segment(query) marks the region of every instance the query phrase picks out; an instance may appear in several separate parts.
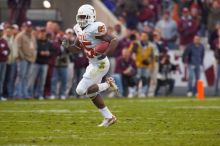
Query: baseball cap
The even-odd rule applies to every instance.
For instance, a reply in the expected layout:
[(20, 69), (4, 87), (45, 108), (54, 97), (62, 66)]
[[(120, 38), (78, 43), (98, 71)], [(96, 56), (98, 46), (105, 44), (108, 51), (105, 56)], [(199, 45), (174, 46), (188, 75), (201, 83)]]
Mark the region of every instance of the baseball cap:
[(31, 21), (27, 21), (23, 23), (22, 26), (32, 27), (32, 22)]
[(19, 26), (17, 24), (13, 24), (12, 27), (15, 29), (19, 29)]
[(73, 33), (73, 29), (69, 28), (65, 30), (65, 33)]

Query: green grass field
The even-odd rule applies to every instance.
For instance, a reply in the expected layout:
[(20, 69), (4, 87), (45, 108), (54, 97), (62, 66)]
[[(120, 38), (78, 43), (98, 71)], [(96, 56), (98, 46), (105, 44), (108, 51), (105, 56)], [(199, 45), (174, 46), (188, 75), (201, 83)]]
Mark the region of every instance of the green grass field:
[(75, 99), (63, 101), (58, 100), (54, 101), (44, 100), (46, 101), (29, 100), (0, 102), (0, 145), (9, 146), (36, 146), (40, 145), (51, 146), (61, 146), (65, 145), (76, 146), (160, 146), (220, 146), (220, 98), (208, 98), (204, 101), (197, 101), (196, 99), (182, 98), (152, 98), (150, 99), (106, 99), (106, 102), (109, 107), (118, 118), (117, 124), (107, 128), (96, 127), (102, 120), (101, 114), (97, 110), (92, 104), (89, 99)]

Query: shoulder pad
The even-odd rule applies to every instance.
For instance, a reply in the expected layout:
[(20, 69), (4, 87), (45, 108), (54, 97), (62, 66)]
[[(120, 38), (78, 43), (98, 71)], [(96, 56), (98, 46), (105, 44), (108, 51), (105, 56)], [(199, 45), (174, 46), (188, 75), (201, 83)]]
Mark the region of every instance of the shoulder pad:
[(94, 22), (93, 26), (94, 30), (93, 32), (95, 36), (101, 36), (106, 34), (107, 33), (107, 29), (104, 23), (100, 22)]

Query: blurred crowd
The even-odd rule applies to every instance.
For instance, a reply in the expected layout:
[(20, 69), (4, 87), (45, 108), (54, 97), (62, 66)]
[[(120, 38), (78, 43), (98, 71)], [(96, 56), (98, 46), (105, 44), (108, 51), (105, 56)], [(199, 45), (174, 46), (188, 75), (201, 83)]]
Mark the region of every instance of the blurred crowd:
[(196, 88), (197, 82), (200, 78), (201, 74), (204, 70), (204, 58), (206, 50), (211, 49), (214, 53), (217, 68), (215, 84), (213, 95), (219, 95), (219, 82), (220, 68), (219, 64), (220, 30), (220, 0), (159, 0), (138, 0), (134, 1), (130, 0), (102, 0), (108, 9), (117, 17), (121, 24), (127, 28), (127, 32), (123, 35), (119, 25), (116, 25), (112, 33), (116, 35), (121, 39), (114, 55), (115, 59), (124, 53), (123, 49), (130, 50), (132, 60), (136, 66), (136, 70), (128, 73), (130, 66), (122, 61), (122, 66), (124, 63), (125, 71), (117, 70), (117, 66), (120, 61), (116, 59), (116, 72), (122, 75), (122, 87), (124, 88), (128, 85), (126, 89), (122, 90), (124, 96), (132, 97), (138, 95), (139, 97), (154, 96), (160, 94), (159, 89), (163, 86), (167, 87), (165, 94), (169, 95), (173, 90), (175, 85), (175, 81), (171, 73), (179, 70), (179, 65), (171, 63), (169, 53), (174, 50), (179, 52), (182, 61), (188, 71), (188, 78), (184, 79), (188, 85), (187, 96), (192, 96), (197, 94)]
[[(139, 0), (135, 1), (129, 0), (103, 0), (103, 3), (116, 15), (120, 22), (120, 24), (108, 27), (108, 33), (118, 37), (119, 43), (114, 53), (109, 56), (111, 63), (110, 73), (115, 79), (120, 91), (120, 96), (132, 98), (136, 96), (141, 97), (149, 97), (161, 95), (161, 87), (165, 87), (165, 95), (171, 95), (175, 86), (175, 79), (173, 79), (171, 73), (179, 70), (179, 66), (170, 61), (169, 51), (174, 50), (179, 50), (183, 62), (189, 71), (187, 96), (191, 96), (196, 95), (196, 84), (199, 79), (204, 61), (205, 49), (209, 46), (214, 51), (217, 67), (217, 75), (214, 94), (217, 95), (219, 91), (220, 65), (220, 2), (217, 0), (150, 0)], [(64, 99), (71, 97), (76, 97), (75, 88), (85, 71), (88, 61), (84, 53), (73, 54), (60, 46), (61, 42), (64, 38), (74, 43), (76, 37), (71, 27), (63, 31), (56, 22), (48, 21), (45, 26), (33, 26), (31, 21), (24, 21), (21, 25), (13, 24), (6, 22), (1, 24), (0, 29), (0, 97), (2, 101), (11, 98), (19, 99), (22, 98), (53, 99), (57, 98)], [(201, 40), (205, 38), (209, 38), (208, 45), (204, 45)], [(107, 95), (114, 97), (114, 92)], [(122, 30), (125, 25), (126, 31)]]

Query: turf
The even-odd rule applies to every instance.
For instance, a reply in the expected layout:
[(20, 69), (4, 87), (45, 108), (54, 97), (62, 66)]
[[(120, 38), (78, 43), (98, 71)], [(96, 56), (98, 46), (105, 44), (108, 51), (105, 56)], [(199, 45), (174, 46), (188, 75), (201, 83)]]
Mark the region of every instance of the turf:
[(101, 128), (96, 126), (102, 119), (101, 115), (88, 99), (78, 99), (62, 101), (58, 100), (52, 101), (39, 101), (35, 100), (25, 101), (14, 101), (0, 102), (0, 145), (13, 146), (21, 146), (32, 145), (36, 146), (40, 145), (51, 146), (73, 145), (78, 146), (148, 146), (220, 146), (220, 98), (208, 98), (204, 101), (197, 101), (196, 99), (182, 98), (152, 98), (150, 99), (106, 99), (106, 103), (118, 118), (117, 124), (107, 128)]

